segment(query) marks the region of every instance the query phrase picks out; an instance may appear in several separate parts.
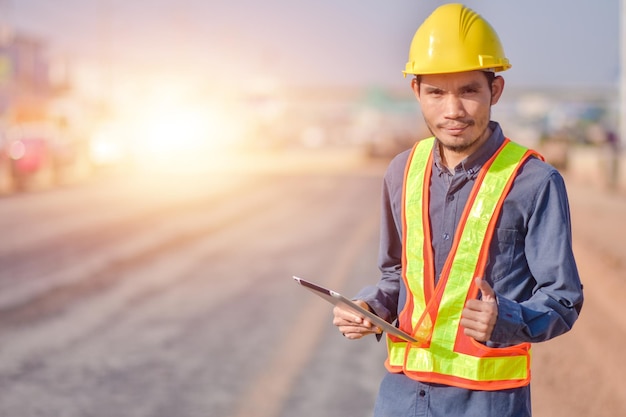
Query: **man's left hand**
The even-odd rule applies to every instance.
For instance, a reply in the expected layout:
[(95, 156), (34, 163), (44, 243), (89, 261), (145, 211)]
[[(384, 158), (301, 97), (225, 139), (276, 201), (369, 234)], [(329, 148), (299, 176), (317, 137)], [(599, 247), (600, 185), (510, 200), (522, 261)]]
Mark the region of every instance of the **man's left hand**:
[(464, 329), (464, 334), (480, 342), (487, 342), (490, 338), (494, 328), (498, 314), (498, 308), (495, 293), (490, 285), (486, 281), (481, 278), (476, 278), (475, 282), (482, 294), (481, 299), (476, 299), (468, 300), (462, 313), (460, 324)]

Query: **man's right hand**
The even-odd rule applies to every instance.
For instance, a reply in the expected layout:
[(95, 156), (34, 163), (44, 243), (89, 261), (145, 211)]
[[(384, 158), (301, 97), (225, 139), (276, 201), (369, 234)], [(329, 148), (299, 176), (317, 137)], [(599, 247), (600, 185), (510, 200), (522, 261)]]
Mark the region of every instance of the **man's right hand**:
[[(355, 313), (340, 306), (336, 306), (333, 310), (334, 316), (333, 323), (346, 338), (351, 339), (359, 339), (364, 336), (370, 334), (378, 334), (382, 332), (381, 329), (374, 325), (368, 320), (361, 317)], [(371, 310), (367, 304), (361, 300), (357, 300), (354, 302), (370, 312)]]

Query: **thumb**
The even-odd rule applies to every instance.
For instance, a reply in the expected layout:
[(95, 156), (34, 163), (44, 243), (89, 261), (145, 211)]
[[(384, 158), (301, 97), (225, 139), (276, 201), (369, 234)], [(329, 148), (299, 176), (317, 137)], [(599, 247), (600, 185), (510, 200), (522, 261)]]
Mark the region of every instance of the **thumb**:
[(493, 289), (489, 284), (489, 283), (480, 277), (476, 277), (475, 282), (482, 294), (482, 300), (486, 302), (496, 302), (496, 297), (495, 293)]

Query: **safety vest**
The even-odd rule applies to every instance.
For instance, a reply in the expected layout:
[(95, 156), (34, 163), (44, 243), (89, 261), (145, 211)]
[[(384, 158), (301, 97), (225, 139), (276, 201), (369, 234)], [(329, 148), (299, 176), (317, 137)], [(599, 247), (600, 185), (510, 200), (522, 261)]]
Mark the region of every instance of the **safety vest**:
[(478, 390), (498, 390), (524, 386), (530, 382), (530, 343), (525, 343), (503, 348), (490, 348), (465, 335), (459, 323), (466, 301), (477, 297), (478, 293), (474, 278), (483, 276), (496, 223), (504, 200), (519, 169), (525, 160), (536, 153), (506, 139), (500, 148), (485, 164), (477, 176), (455, 234), (452, 247), (436, 287), (429, 215), (429, 188), (432, 169), (432, 152), (434, 137), (418, 142), (413, 149), (406, 167), (402, 202), (403, 238), (402, 277), (407, 290), (405, 306), (398, 316), (400, 328), (418, 339), (420, 343), (410, 343), (391, 335), (387, 335), (388, 355), (385, 365), (390, 372), (401, 372), (416, 380)]

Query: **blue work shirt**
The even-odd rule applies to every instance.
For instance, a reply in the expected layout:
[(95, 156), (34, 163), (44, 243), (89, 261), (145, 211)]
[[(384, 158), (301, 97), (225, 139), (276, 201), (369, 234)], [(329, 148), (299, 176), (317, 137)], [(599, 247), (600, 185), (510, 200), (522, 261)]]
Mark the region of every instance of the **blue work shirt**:
[[(484, 278), (495, 290), (498, 306), (498, 318), (488, 345), (494, 347), (513, 345), (523, 342), (542, 342), (564, 333), (571, 329), (579, 314), (583, 301), (582, 287), (573, 254), (569, 205), (563, 178), (555, 168), (537, 158), (529, 158), (520, 169), (504, 202), (491, 245)], [(431, 179), (429, 216), (431, 221), (435, 276), (439, 277), (451, 248), (455, 232), (468, 197), (481, 167), (496, 151), (505, 139), (498, 122), (490, 122), (492, 134), (483, 146), (459, 164), (452, 173), (443, 163), (437, 143), (433, 146), (434, 162)], [(383, 187), (379, 265), (382, 275), (377, 285), (364, 288), (354, 298), (366, 301), (375, 313), (391, 322), (395, 320), (404, 307), (407, 291), (402, 279), (402, 198), (404, 174), (410, 151), (406, 151), (395, 157), (386, 171)], [(412, 392), (426, 393), (415, 398), (424, 402), (424, 414), (415, 415), (435, 416), (444, 415), (445, 408), (442, 402), (460, 402), (455, 405), (467, 411), (465, 415), (524, 417), (530, 415), (530, 386), (500, 392), (474, 391), (470, 393), (466, 390), (434, 384), (423, 384), (404, 377)], [(381, 385), (380, 402), (385, 391)], [(502, 401), (504, 393), (508, 401)]]

